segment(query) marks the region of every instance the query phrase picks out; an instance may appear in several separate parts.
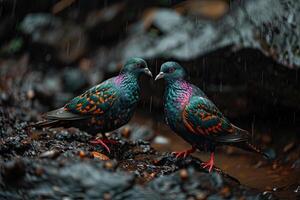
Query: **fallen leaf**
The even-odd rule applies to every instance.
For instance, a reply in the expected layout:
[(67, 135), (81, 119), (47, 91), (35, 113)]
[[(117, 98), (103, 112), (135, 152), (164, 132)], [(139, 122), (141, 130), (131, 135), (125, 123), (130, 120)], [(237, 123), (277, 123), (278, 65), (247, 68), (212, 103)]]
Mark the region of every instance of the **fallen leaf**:
[(109, 157), (101, 153), (94, 151), (92, 153), (93, 157), (98, 159), (101, 160), (110, 160)]

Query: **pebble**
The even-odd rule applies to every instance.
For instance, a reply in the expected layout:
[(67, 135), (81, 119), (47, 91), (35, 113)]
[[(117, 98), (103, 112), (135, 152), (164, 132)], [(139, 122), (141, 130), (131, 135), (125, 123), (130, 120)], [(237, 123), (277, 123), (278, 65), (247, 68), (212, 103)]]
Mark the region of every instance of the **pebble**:
[(124, 127), (121, 131), (121, 135), (126, 138), (129, 138), (131, 133), (131, 129), (130, 128), (126, 126), (127, 127)]
[(168, 138), (161, 136), (157, 136), (156, 138), (155, 136), (154, 143), (159, 144), (165, 144), (163, 145), (168, 144), (170, 143), (168, 142), (170, 142)]
[(31, 89), (27, 91), (27, 98), (29, 99), (33, 99), (35, 95), (35, 94), (34, 90)]
[(104, 167), (107, 169), (113, 169), (114, 167), (114, 166), (113, 162), (109, 161), (107, 161), (106, 163), (105, 161)]
[(188, 171), (185, 169), (181, 169), (183, 170), (180, 170), (179, 174), (181, 179), (183, 180), (187, 180), (189, 176)]
[(111, 200), (112, 198), (111, 194), (109, 193), (104, 193), (103, 195), (103, 199), (106, 200)]
[(196, 200), (202, 200), (206, 199), (207, 195), (206, 193), (202, 192), (198, 192), (196, 195)]
[(86, 157), (86, 153), (85, 152), (81, 150), (80, 152), (79, 150), (79, 157), (81, 158), (85, 158)]
[(59, 157), (57, 156), (61, 153), (56, 150), (50, 150), (45, 152), (44, 152), (40, 154), (40, 158), (50, 158), (55, 159), (53, 158)]

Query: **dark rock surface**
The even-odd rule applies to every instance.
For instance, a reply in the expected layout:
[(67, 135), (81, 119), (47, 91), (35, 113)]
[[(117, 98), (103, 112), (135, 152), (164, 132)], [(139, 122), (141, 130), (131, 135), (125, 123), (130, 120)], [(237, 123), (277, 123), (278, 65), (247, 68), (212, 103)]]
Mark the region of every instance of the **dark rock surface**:
[[(86, 133), (73, 128), (65, 129), (51, 129), (37, 130), (29, 126), (28, 117), (24, 108), (0, 107), (1, 113), (0, 123), (1, 127), (0, 132), (1, 136), (0, 143), (0, 195), (1, 199), (58, 199), (67, 198), (76, 199), (80, 198), (95, 199), (130, 199), (134, 198), (151, 199), (167, 199), (171, 197), (177, 199), (205, 199), (223, 199), (228, 198), (263, 199), (264, 195), (260, 191), (243, 186), (234, 178), (216, 168), (214, 173), (210, 174), (199, 167), (202, 161), (190, 156), (185, 159), (176, 159), (173, 155), (166, 153), (162, 154), (151, 148), (150, 143), (139, 139), (134, 141), (130, 139), (130, 135), (145, 132), (141, 136), (149, 139), (149, 130), (145, 129), (143, 131), (127, 126), (129, 133), (124, 135), (124, 130), (113, 133), (108, 137), (114, 138), (118, 143), (112, 147), (112, 153), (108, 154), (102, 147), (93, 145), (88, 142), (92, 137)], [(275, 199), (274, 195), (269, 199)]]
[[(194, 199), (225, 199), (230, 197), (237, 198), (242, 197), (246, 199), (263, 199), (264, 195), (255, 190), (239, 185), (236, 181), (225, 175), (221, 175), (216, 172), (211, 174), (199, 169), (200, 161), (192, 157), (178, 161), (172, 155), (160, 155), (156, 152), (150, 149), (149, 144), (141, 143), (127, 143), (123, 150), (127, 152), (110, 161), (103, 161), (90, 157), (80, 157), (74, 153), (69, 154), (70, 150), (65, 152), (55, 159), (49, 158), (39, 159), (25, 156), (5, 162), (1, 161), (0, 195), (2, 199), (55, 199), (68, 198), (75, 199), (79, 198), (96, 199), (130, 199), (134, 198), (143, 199), (185, 199), (189, 198)], [(64, 145), (70, 145), (66, 141)], [(84, 148), (82, 143), (80, 149)], [(275, 199), (274, 196), (268, 199)], [(75, 151), (79, 149), (74, 148)]]
[(37, 56), (36, 60), (41, 59), (41, 61), (48, 62), (55, 59), (64, 63), (71, 63), (77, 60), (82, 57), (86, 50), (87, 42), (87, 37), (84, 31), (81, 27), (70, 21), (64, 22), (59, 18), (46, 13), (37, 13), (33, 14), (30, 14), (25, 17), (20, 26), (23, 33), (29, 35), (34, 51), (36, 51), (35, 56)]
[(142, 21), (136, 25), (127, 41), (124, 42), (123, 55), (124, 59), (136, 55), (146, 58), (154, 58), (158, 57), (167, 58), (175, 58), (181, 60), (190, 60), (224, 47), (232, 46), (236, 49), (245, 48), (253, 48), (258, 49), (270, 56), (278, 62), (289, 67), (300, 67), (299, 41), (300, 35), (299, 29), (300, 18), (297, 14), (300, 10), (300, 3), (296, 0), (270, 0), (262, 1), (258, 0), (254, 1), (249, 1), (241, 1), (230, 4), (231, 8), (225, 16), (216, 21), (193, 16), (183, 16), (171, 9), (158, 9), (150, 13), (147, 19)]

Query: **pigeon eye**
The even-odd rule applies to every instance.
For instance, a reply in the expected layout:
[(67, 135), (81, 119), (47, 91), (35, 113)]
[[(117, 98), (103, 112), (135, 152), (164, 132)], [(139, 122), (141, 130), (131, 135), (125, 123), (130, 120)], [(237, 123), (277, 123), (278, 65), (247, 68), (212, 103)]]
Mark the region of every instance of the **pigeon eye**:
[(168, 71), (168, 73), (173, 73), (175, 70), (175, 68), (169, 68)]

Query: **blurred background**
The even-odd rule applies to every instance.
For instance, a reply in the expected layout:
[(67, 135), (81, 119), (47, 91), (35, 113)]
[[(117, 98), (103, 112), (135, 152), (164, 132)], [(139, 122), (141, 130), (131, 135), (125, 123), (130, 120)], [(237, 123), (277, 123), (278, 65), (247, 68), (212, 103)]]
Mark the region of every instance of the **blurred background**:
[[(299, 81), (300, 51), (299, 47), (300, 17), (296, 15), (300, 7), (298, 1), (270, 1), (190, 0), (186, 1), (176, 0), (156, 0), (150, 1), (128, 0), (124, 1), (112, 0), (42, 0), (1, 0), (0, 5), (0, 99), (2, 122), (1, 138), (11, 134), (9, 118), (14, 123), (41, 121), (41, 113), (64, 105), (66, 101), (108, 78), (117, 74), (125, 60), (131, 57), (141, 57), (147, 60), (149, 67), (154, 75), (158, 74), (161, 63), (174, 59), (187, 69), (191, 82), (200, 87), (219, 108), (233, 123), (251, 132), (256, 142), (277, 161), (271, 164), (263, 162), (260, 158), (232, 148), (220, 148), (216, 159), (217, 165), (249, 186), (261, 189), (285, 188), (279, 191), (284, 195), (294, 193), (294, 187), (299, 188), (300, 162), (299, 134), (300, 128), (300, 86)], [(155, 82), (143, 76), (141, 81), (142, 91), (142, 99), (130, 126), (146, 129), (151, 133), (152, 146), (161, 151), (169, 151), (182, 150), (190, 146), (175, 135), (164, 123), (162, 99), (164, 87), (163, 81)], [(197, 153), (205, 161), (208, 157), (203, 153)]]

